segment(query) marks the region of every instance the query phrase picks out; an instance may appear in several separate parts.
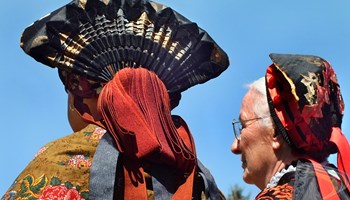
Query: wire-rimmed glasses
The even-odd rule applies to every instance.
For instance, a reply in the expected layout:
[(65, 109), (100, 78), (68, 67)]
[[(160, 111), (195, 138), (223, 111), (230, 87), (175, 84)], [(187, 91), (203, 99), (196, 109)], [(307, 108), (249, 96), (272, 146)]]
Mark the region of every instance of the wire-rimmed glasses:
[[(264, 117), (258, 117), (250, 119), (244, 120), (237, 120), (235, 118), (232, 122), (233, 127), (233, 131), (236, 139), (239, 140), (240, 140), (241, 134), (242, 129), (245, 128), (250, 125), (254, 123), (253, 122), (248, 124), (245, 124), (245, 123), (251, 121), (258, 120), (270, 117), (271, 116), (266, 116)], [(244, 122), (245, 126), (245, 127), (242, 126), (242, 122), (243, 124)]]

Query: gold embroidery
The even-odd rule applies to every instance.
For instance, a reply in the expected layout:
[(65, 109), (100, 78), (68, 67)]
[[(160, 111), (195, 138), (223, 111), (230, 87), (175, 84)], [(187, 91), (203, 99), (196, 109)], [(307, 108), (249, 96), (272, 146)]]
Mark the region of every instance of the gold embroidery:
[(315, 104), (317, 100), (316, 98), (315, 100), (316, 94), (315, 86), (316, 86), (318, 82), (318, 78), (315, 73), (311, 72), (308, 72), (308, 76), (302, 75), (302, 74), (300, 75), (304, 78), (301, 81), (307, 88), (308, 93), (307, 93), (304, 95), (306, 99), (309, 103), (311, 105)]

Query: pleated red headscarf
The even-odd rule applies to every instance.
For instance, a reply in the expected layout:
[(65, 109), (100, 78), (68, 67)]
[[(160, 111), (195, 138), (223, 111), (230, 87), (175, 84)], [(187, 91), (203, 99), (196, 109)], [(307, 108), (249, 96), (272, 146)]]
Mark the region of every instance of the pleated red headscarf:
[[(98, 101), (98, 110), (102, 114), (105, 126), (114, 138), (118, 149), (128, 159), (124, 159), (124, 168), (125, 186), (124, 191), (125, 197), (132, 198), (144, 198), (145, 190), (142, 162), (157, 163), (175, 167), (180, 171), (191, 176), (186, 181), (174, 195), (174, 200), (177, 197), (182, 198), (185, 194), (190, 198), (192, 194), (188, 188), (192, 188), (193, 180), (193, 173), (196, 162), (195, 148), (192, 136), (186, 124), (180, 117), (171, 115), (170, 101), (168, 93), (163, 83), (155, 73), (144, 68), (124, 68), (116, 73), (113, 79), (105, 85), (100, 94)], [(138, 179), (136, 174), (140, 175)], [(131, 184), (136, 182), (139, 184)]]
[(98, 110), (102, 114), (106, 127), (111, 133), (116, 141), (118, 150), (131, 158), (143, 160), (151, 160), (158, 163), (168, 164), (174, 166), (183, 171), (189, 172), (193, 169), (195, 162), (195, 150), (192, 137), (190, 133), (179, 132), (173, 121), (171, 114), (169, 95), (164, 85), (155, 73), (144, 68), (124, 68), (116, 73), (114, 78), (104, 86), (99, 97), (98, 104)]

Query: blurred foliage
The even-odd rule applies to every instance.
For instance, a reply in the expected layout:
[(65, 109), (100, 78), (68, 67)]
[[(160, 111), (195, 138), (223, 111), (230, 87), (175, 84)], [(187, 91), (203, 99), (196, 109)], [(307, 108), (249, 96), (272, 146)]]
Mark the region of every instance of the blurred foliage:
[(228, 199), (226, 200), (250, 200), (251, 193), (250, 192), (246, 195), (243, 194), (243, 191), (244, 189), (236, 184), (232, 188), (231, 186), (231, 191), (226, 198)]

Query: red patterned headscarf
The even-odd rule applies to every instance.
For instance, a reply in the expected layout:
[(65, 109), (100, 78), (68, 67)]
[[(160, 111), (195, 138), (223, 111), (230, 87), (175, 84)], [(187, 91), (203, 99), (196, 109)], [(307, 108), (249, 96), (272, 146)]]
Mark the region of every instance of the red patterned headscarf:
[[(350, 175), (350, 158), (345, 158), (350, 155), (349, 143), (341, 131), (341, 126), (344, 109), (344, 104), (335, 72), (329, 63), (325, 60), (319, 57), (302, 55), (278, 54), (271, 54), (270, 57), (274, 63), (268, 67), (266, 75), (267, 94), (271, 115), (274, 121), (278, 131), (292, 148), (298, 152), (301, 153), (314, 162), (325, 160), (331, 153), (338, 153), (338, 168), (346, 174)], [(346, 182), (348, 177), (344, 177)]]

